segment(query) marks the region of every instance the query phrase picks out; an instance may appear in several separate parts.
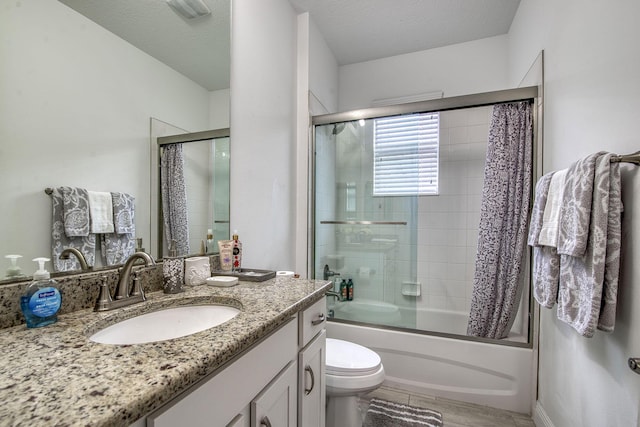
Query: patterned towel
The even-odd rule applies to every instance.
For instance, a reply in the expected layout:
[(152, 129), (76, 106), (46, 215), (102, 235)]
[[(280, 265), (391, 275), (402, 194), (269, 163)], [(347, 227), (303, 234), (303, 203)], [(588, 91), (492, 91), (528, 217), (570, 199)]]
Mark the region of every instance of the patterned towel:
[(84, 237), (89, 235), (90, 231), (89, 197), (87, 190), (79, 188), (65, 187), (61, 187), (56, 190), (60, 196), (61, 219), (65, 234), (69, 237)]
[(408, 405), (395, 403), (376, 398), (372, 398), (365, 417), (363, 427), (422, 427), (426, 426), (433, 427), (441, 427), (443, 424), (442, 419), (442, 415), (438, 412), (431, 410)]
[(113, 220), (115, 233), (120, 234), (128, 234), (135, 235), (135, 198), (127, 193), (112, 192), (111, 195), (113, 206)]
[(535, 198), (532, 210), (528, 239), (528, 246), (537, 246), (539, 243), (539, 234), (543, 224), (544, 211), (547, 201), (547, 197), (552, 177), (554, 173), (552, 172), (541, 177), (536, 184), (535, 193)]
[(135, 252), (135, 211), (134, 207), (135, 201), (134, 197), (126, 193), (111, 192), (111, 198), (113, 205), (113, 213), (114, 233), (102, 234), (102, 253), (105, 264), (109, 266), (125, 263), (128, 258)]
[[(558, 221), (562, 192), (561, 186), (564, 182), (566, 171), (547, 173), (537, 182), (528, 240), (528, 244), (533, 247), (533, 270), (532, 275), (534, 299), (542, 306), (551, 309), (557, 301), (560, 267), (560, 258), (555, 247), (542, 244), (557, 240)], [(555, 223), (555, 232), (551, 230), (551, 222)], [(539, 237), (544, 227), (546, 236)], [(548, 218), (545, 223), (544, 217)]]
[(585, 238), (585, 251), (583, 255), (573, 256), (561, 253), (560, 270), (560, 286), (558, 292), (558, 318), (573, 327), (577, 332), (586, 337), (593, 337), (596, 327), (608, 331), (613, 331), (619, 271), (622, 203), (621, 199), (619, 165), (610, 163), (611, 154), (598, 155), (591, 190), (590, 205), (588, 209), (581, 200), (577, 201), (570, 198), (582, 197), (586, 191), (583, 187), (580, 192), (571, 192), (567, 201), (580, 210), (579, 216), (587, 209), (591, 214), (587, 221), (587, 231), (584, 237), (584, 224), (572, 224), (576, 232), (576, 239), (570, 243), (573, 249), (578, 250)]
[[(63, 250), (70, 247), (78, 249), (84, 256), (89, 267), (95, 266), (95, 235), (87, 233), (87, 235), (71, 237), (67, 234), (65, 227), (64, 214), (65, 210), (64, 205), (64, 199), (65, 187), (60, 188), (54, 188), (51, 195), (52, 199), (52, 263), (55, 271), (67, 271), (80, 269), (80, 264), (76, 258), (71, 256), (69, 260), (61, 260), (59, 257)], [(87, 217), (87, 231), (88, 229), (88, 215)]]
[(559, 254), (574, 256), (583, 256), (586, 250), (589, 233), (593, 194), (596, 159), (606, 153), (598, 152), (576, 162), (568, 169), (565, 181), (562, 207), (560, 212), (561, 220), (557, 246)]

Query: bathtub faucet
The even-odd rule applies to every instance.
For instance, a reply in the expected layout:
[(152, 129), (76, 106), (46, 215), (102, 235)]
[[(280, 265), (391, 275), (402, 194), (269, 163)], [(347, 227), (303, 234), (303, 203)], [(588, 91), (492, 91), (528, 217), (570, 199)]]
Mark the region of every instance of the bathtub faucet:
[(336, 298), (339, 301), (345, 301), (345, 300), (340, 293), (333, 291), (327, 291), (325, 295), (328, 297), (332, 296)]

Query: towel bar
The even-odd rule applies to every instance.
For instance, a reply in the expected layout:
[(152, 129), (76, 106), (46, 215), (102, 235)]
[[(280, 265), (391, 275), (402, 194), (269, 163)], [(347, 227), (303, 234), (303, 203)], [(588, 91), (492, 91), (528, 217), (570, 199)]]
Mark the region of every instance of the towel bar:
[(637, 165), (640, 165), (640, 151), (634, 153), (626, 155), (618, 155), (612, 156), (611, 161), (612, 162), (620, 162), (633, 163)]

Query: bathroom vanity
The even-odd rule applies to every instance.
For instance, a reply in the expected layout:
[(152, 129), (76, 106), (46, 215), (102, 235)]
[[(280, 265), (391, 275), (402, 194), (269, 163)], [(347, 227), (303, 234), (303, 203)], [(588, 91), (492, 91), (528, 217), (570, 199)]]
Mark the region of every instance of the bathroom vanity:
[[(105, 313), (82, 310), (59, 316), (58, 323), (39, 329), (28, 329), (23, 325), (0, 330), (0, 345), (3, 350), (0, 367), (0, 419), (3, 425), (74, 425), (197, 426), (324, 425), (324, 363), (326, 306), (324, 294), (331, 286), (330, 282), (288, 278), (276, 278), (261, 283), (243, 282), (231, 288), (217, 288), (204, 285), (188, 288), (185, 293), (170, 296), (156, 291), (143, 303)], [(123, 346), (95, 343), (88, 338), (96, 331), (115, 322), (161, 307), (189, 304), (230, 304), (242, 308), (239, 314), (227, 322), (204, 331), (172, 340)]]

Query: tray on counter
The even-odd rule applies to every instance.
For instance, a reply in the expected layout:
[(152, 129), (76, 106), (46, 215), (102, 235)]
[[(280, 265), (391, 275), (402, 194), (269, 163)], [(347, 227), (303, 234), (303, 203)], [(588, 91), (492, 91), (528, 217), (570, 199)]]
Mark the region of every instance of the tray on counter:
[(276, 273), (275, 271), (267, 270), (251, 269), (243, 268), (238, 271), (232, 271), (214, 270), (211, 272), (211, 276), (226, 276), (237, 277), (239, 280), (244, 281), (260, 282), (268, 280), (275, 277)]

